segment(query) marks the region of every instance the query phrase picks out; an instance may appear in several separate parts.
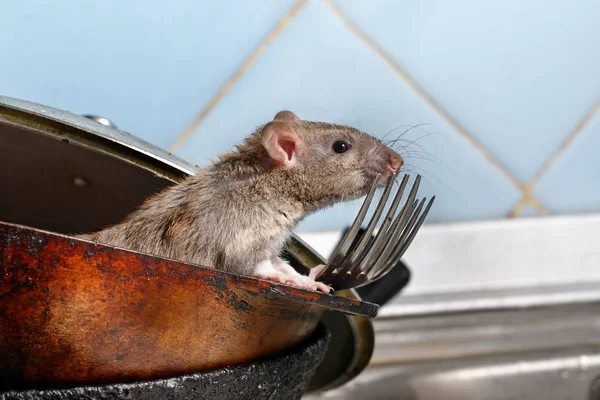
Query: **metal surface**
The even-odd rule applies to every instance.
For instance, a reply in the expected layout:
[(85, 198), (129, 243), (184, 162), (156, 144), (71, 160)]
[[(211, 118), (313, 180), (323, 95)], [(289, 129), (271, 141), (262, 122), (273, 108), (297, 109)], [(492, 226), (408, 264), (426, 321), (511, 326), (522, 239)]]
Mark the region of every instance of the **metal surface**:
[[(0, 221), (13, 222), (64, 234), (89, 232), (119, 221), (150, 195), (196, 172), (195, 167), (124, 132), (108, 127), (84, 117), (36, 104), (0, 96), (0, 158), (3, 167), (0, 179), (3, 194), (0, 198)], [(323, 365), (330, 366), (316, 374), (311, 385), (311, 390), (339, 385), (354, 377), (367, 366), (373, 347), (373, 329), (370, 321), (360, 317), (325, 311), (321, 320), (331, 331), (337, 346), (335, 351), (328, 349)], [(311, 267), (324, 262), (315, 252), (294, 236), (288, 249), (300, 257), (291, 260), (295, 268)], [(359, 299), (355, 291), (338, 291), (337, 296)]]
[(88, 118), (97, 122), (103, 125), (117, 129), (117, 126), (109, 120), (106, 118), (100, 116), (90, 115), (84, 115), (84, 117)]
[(505, 310), (418, 315), (402, 318), (384, 318), (375, 320), (377, 341), (371, 364), (360, 376), (346, 386), (332, 391), (323, 396), (308, 396), (305, 400), (330, 399), (339, 400), (343, 399), (474, 400), (486, 399), (541, 400), (587, 399), (588, 394), (598, 392), (596, 378), (600, 373), (600, 303), (587, 303)]
[(376, 314), (377, 306), (344, 297), (320, 293), (176, 262), (24, 227), (0, 223), (0, 378), (3, 385), (36, 385), (133, 381), (162, 378), (244, 363), (257, 358), (276, 354), (305, 340), (314, 331), (325, 309), (370, 317)]
[(172, 180), (158, 174), (115, 157), (111, 157), (78, 144), (69, 139), (60, 140), (30, 131), (26, 128), (11, 125), (2, 120), (0, 106), (0, 187), (2, 191), (0, 198), (0, 221), (23, 224), (62, 233), (77, 233), (95, 231), (107, 225), (119, 222), (150, 195), (173, 184)]
[(433, 315), (455, 315), (462, 312), (483, 312), (496, 313), (503, 310), (520, 309), (529, 309), (537, 307), (560, 307), (571, 304), (578, 304), (584, 306), (590, 303), (600, 302), (600, 282), (592, 280), (588, 282), (573, 282), (561, 284), (532, 286), (472, 291), (464, 291), (404, 296), (400, 298), (396, 298), (379, 311), (378, 316), (385, 318), (402, 318), (414, 316)]
[[(308, 387), (309, 392), (323, 391), (342, 386), (356, 377), (367, 367), (371, 359), (374, 347), (374, 330), (371, 321), (364, 318), (325, 310), (321, 321), (332, 334), (333, 339), (330, 343), (324, 357)], [(324, 264), (325, 260), (309, 246), (299, 238), (294, 236), (288, 245), (284, 253), (285, 257), (296, 267), (300, 269), (304, 266), (310, 268)], [(337, 295), (350, 298), (360, 298), (354, 289), (337, 291)]]
[(117, 384), (56, 389), (52, 390), (28, 390), (0, 393), (0, 400), (123, 400), (127, 399), (160, 400), (199, 399), (221, 400), (242, 399), (265, 400), (286, 400), (299, 399), (306, 389), (307, 385), (324, 353), (329, 336), (328, 331), (320, 324), (309, 339), (290, 351), (272, 358), (240, 366), (225, 368), (202, 373), (161, 380), (123, 384)]
[(377, 175), (366, 197), (356, 218), (325, 266), (321, 271), (316, 274), (316, 280), (326, 283), (337, 290), (359, 287), (382, 278), (396, 265), (411, 243), (426, 217), (436, 197), (431, 198), (424, 210), (425, 197), (419, 202), (415, 200), (421, 178), (417, 176), (406, 201), (400, 212), (396, 214), (399, 205), (408, 182), (408, 175), (404, 176), (385, 217), (378, 229), (376, 235), (372, 235), (384, 211), (396, 180), (398, 174), (394, 174), (389, 181), (377, 206), (360, 240), (356, 240), (379, 183), (380, 176)]
[(382, 318), (375, 321), (377, 343), (372, 360), (372, 365), (404, 364), (470, 357), (484, 357), (489, 355), (526, 353), (587, 345), (600, 346), (600, 303), (590, 303), (516, 309), (458, 312), (439, 314), (424, 314), (401, 318)]
[(0, 198), (0, 221), (17, 223), (67, 234), (90, 232), (120, 221), (149, 196), (195, 172), (195, 167), (122, 131), (106, 126), (88, 118), (37, 104), (0, 96), (0, 158), (2, 169), (0, 176), (0, 187), (2, 191)]
[(414, 366), (393, 366), (369, 369), (362, 374), (352, 385), (336, 393), (328, 393), (327, 397), (307, 396), (304, 400), (363, 400), (488, 400), (576, 400), (597, 399), (592, 388), (593, 379), (600, 374), (600, 354), (597, 348), (582, 347), (563, 351), (551, 351), (539, 353), (519, 355), (518, 359), (509, 356), (467, 360), (455, 362), (439, 362)]
[(0, 96), (0, 119), (4, 123), (23, 128), (27, 128), (28, 132), (35, 132), (61, 139), (71, 140), (84, 147), (110, 155), (157, 174), (177, 180), (194, 173), (196, 167), (176, 157), (164, 150), (156, 147), (126, 132), (99, 123), (89, 118), (46, 106), (22, 100), (4, 96)]
[[(384, 276), (380, 279), (373, 281), (366, 285), (354, 289), (364, 301), (371, 302), (379, 305), (380, 307), (387, 304), (392, 299), (398, 296), (401, 291), (407, 286), (411, 278), (411, 272), (402, 260), (399, 260), (397, 264)], [(363, 238), (366, 231), (364, 228), (360, 228), (354, 240), (355, 243)], [(343, 237), (349, 230), (349, 226), (341, 233), (340, 237)], [(383, 311), (387, 308), (383, 306)], [(339, 245), (340, 241), (336, 244)], [(352, 246), (356, 245), (353, 243)]]

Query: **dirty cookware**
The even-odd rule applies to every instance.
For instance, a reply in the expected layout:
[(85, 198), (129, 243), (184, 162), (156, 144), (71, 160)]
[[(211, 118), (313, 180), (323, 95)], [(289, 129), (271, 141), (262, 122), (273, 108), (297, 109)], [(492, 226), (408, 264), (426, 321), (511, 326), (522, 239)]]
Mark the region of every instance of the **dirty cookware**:
[[(0, 328), (0, 378), (4, 387), (18, 384), (24, 387), (121, 382), (165, 378), (244, 363), (280, 353), (306, 340), (320, 322), (328, 328), (336, 345), (328, 349), (323, 362), (310, 384), (311, 391), (340, 385), (360, 373), (369, 361), (373, 346), (373, 329), (366, 317), (374, 317), (378, 306), (360, 301), (355, 291), (343, 291), (332, 295), (313, 292), (173, 261), (76, 239), (67, 234), (89, 232), (119, 221), (150, 195), (194, 173), (195, 167), (134, 137), (97, 121), (47, 107), (10, 98), (0, 97)], [(299, 269), (311, 267), (324, 260), (295, 236), (285, 252), (293, 265)]]

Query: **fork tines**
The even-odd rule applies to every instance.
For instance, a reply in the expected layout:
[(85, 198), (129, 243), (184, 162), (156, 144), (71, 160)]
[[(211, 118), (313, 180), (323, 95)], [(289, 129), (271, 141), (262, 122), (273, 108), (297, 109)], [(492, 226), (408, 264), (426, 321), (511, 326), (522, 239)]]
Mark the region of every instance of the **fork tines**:
[(382, 196), (362, 236), (357, 240), (358, 233), (369, 209), (379, 182), (380, 176), (376, 177), (365, 199), (355, 220), (326, 265), (316, 279), (331, 286), (337, 290), (358, 287), (381, 278), (387, 274), (397, 263), (408, 248), (425, 219), (434, 201), (434, 195), (425, 206), (426, 199), (415, 200), (422, 176), (417, 176), (403, 207), (397, 212), (403, 195), (409, 179), (408, 174), (404, 176), (383, 220), (378, 226), (377, 233), (372, 235), (385, 209), (398, 175), (394, 174), (385, 188)]

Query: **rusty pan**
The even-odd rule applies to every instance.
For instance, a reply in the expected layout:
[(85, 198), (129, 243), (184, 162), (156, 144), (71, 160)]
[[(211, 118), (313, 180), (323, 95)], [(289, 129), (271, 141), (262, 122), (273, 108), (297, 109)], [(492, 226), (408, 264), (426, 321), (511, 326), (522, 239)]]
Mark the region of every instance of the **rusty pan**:
[[(195, 172), (194, 167), (121, 131), (101, 125), (94, 121), (55, 109), (0, 96), (0, 290), (0, 386), (7, 388), (54, 386), (135, 381), (170, 377), (244, 363), (277, 354), (304, 341), (320, 322), (326, 325), (338, 346), (327, 351), (322, 367), (311, 384), (311, 391), (337, 386), (356, 376), (368, 364), (373, 348), (372, 326), (366, 318), (376, 316), (378, 306), (361, 301), (353, 290), (328, 295), (222, 272), (76, 239), (67, 234), (92, 231), (120, 220), (147, 197)], [(285, 253), (296, 268), (305, 269), (323, 260), (295, 236)]]
[(257, 279), (235, 275), (84, 241), (61, 235), (11, 224), (0, 223), (0, 368), (3, 380), (57, 384), (116, 382), (162, 378), (240, 364), (257, 358), (276, 354), (303, 341), (313, 332), (325, 309), (371, 317), (376, 314), (377, 306), (348, 298), (304, 290)]

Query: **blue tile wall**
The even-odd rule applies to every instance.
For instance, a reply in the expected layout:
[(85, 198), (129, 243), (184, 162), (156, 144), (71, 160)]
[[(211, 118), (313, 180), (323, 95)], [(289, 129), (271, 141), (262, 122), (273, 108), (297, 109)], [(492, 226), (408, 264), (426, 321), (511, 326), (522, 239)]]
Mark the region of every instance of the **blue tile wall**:
[(451, 114), (455, 117), (495, 156), (521, 180), (531, 179), (541, 164), (600, 97), (600, 26), (597, 22), (600, 17), (600, 4), (596, 1), (560, 1), (528, 0), (488, 1), (464, 0), (386, 1), (334, 0), (338, 6), (385, 50)]
[[(116, 2), (24, 0), (5, 4), (0, 15), (0, 93), (76, 112), (105, 115), (121, 128), (168, 150), (258, 46), (268, 38), (266, 47), (177, 150), (178, 155), (201, 166), (231, 147), (281, 109), (291, 109), (302, 118), (349, 124), (379, 137), (397, 138), (409, 171), (423, 174), (423, 195), (438, 195), (428, 223), (506, 218), (523, 196), (519, 184), (527, 184), (584, 118), (590, 119), (533, 189), (534, 196), (552, 214), (600, 211), (600, 115), (588, 115), (600, 98), (600, 5), (596, 0), (566, 1), (519, 0), (491, 1), (461, 0), (450, 2), (439, 0), (410, 1), (360, 0), (304, 1), (282, 30), (271, 39), (270, 33), (298, 3), (292, 0), (276, 0), (201, 2), (190, 0)], [(300, 231), (338, 229), (352, 221), (360, 202), (337, 206), (306, 219)], [(451, 125), (377, 51), (381, 50), (463, 129)], [(519, 216), (539, 216), (541, 211), (526, 204)], [(344, 17), (357, 29), (350, 29)], [(490, 162), (485, 151), (496, 161)]]
[(67, 0), (25, 0), (4, 4), (0, 16), (0, 90), (5, 95), (33, 101), (78, 113), (93, 113), (108, 117), (122, 129), (166, 149), (228, 78), (293, 5), (293, 0), (261, 0), (249, 2), (222, 0), (215, 2), (183, 0), (160, 1), (156, 0), (123, 2), (116, 0), (91, 1)]
[(554, 213), (594, 212), (599, 210), (600, 198), (600, 117), (596, 117), (582, 132), (575, 142), (567, 149), (562, 157), (558, 159), (554, 165), (542, 179), (537, 186), (534, 192), (543, 203)]

